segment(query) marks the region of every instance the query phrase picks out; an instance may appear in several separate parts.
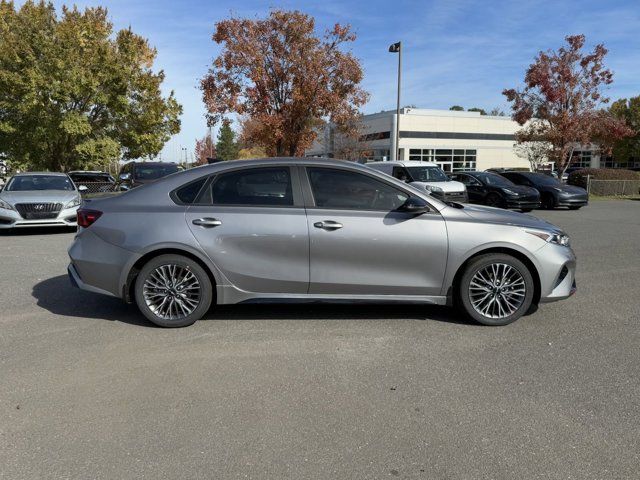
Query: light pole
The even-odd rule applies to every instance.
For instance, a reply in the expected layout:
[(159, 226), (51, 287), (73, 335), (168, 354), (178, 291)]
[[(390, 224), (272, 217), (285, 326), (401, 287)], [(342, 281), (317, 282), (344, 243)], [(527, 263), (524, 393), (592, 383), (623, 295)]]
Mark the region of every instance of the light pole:
[(401, 89), (401, 77), (402, 55), (402, 42), (398, 42), (393, 44), (389, 48), (389, 52), (398, 54), (397, 96), (396, 120), (395, 143), (395, 148), (393, 153), (391, 157), (392, 160), (399, 160), (399, 153), (400, 149), (399, 144), (400, 120), (400, 111)]

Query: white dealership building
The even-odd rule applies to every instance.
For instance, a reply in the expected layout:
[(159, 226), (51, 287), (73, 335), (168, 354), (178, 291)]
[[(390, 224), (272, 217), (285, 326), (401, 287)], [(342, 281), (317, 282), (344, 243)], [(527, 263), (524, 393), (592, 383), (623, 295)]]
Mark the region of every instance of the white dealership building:
[[(351, 150), (357, 150), (360, 156), (369, 160), (391, 160), (397, 145), (400, 160), (416, 160), (437, 162), (445, 171), (484, 170), (491, 168), (529, 167), (529, 161), (516, 155), (514, 149), (515, 139), (514, 134), (521, 127), (508, 116), (496, 116), (482, 115), (478, 112), (402, 108), (398, 119), (395, 110), (362, 116), (362, 133), (356, 145), (349, 145)], [(331, 125), (327, 125), (305, 155), (312, 156), (339, 157), (347, 141), (334, 131)], [(580, 158), (571, 165), (587, 167), (600, 167), (600, 158), (587, 149), (576, 153)], [(396, 129), (399, 120), (399, 139), (396, 138)]]

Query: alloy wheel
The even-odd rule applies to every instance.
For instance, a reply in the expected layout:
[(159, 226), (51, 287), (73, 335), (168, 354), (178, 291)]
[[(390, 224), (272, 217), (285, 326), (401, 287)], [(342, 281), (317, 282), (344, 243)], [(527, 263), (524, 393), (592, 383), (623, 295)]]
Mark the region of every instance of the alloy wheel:
[(163, 320), (176, 320), (184, 318), (192, 314), (199, 305), (201, 297), (201, 285), (196, 275), (187, 266), (171, 264), (157, 266), (145, 279), (143, 287), (143, 295), (146, 304), (153, 314)]
[(526, 284), (522, 274), (513, 266), (503, 263), (493, 263), (480, 268), (473, 276), (468, 287), (469, 299), (474, 310), (484, 317), (496, 319), (506, 318), (514, 314), (523, 304), (526, 296)]

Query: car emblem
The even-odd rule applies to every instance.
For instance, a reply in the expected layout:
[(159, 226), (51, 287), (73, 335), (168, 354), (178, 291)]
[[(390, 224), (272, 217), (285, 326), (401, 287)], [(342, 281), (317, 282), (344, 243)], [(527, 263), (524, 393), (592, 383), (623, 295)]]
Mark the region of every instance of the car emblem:
[(44, 205), (42, 204), (38, 204), (34, 206), (34, 209), (37, 210), (42, 210), (44, 209)]

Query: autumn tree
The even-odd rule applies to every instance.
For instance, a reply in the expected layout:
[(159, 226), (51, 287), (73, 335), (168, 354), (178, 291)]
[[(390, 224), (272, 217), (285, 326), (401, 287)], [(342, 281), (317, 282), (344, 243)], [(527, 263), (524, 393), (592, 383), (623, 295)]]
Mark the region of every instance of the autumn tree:
[(619, 99), (611, 104), (610, 113), (614, 116), (626, 122), (628, 126), (634, 130), (634, 134), (614, 142), (612, 149), (613, 157), (623, 163), (632, 159), (636, 160), (640, 160), (640, 95), (629, 99)]
[(502, 92), (512, 104), (512, 118), (521, 125), (535, 124), (533, 128), (520, 130), (517, 135), (518, 142), (541, 140), (550, 145), (550, 156), (561, 176), (574, 158), (574, 149), (595, 143), (604, 149), (615, 139), (622, 138), (632, 133), (625, 123), (601, 108), (609, 101), (602, 93), (603, 88), (612, 83), (614, 74), (603, 65), (607, 50), (602, 44), (596, 45), (591, 53), (582, 52), (585, 42), (584, 35), (566, 36), (567, 45), (555, 51), (540, 52), (527, 70), (523, 89), (506, 89)]
[(222, 125), (218, 133), (218, 135), (216, 147), (217, 157), (222, 160), (233, 160), (238, 158), (239, 148), (235, 137), (235, 133), (231, 127), (231, 122), (225, 119), (222, 123)]
[(166, 98), (160, 93), (165, 73), (152, 71), (156, 51), (145, 39), (127, 29), (114, 33), (105, 8), (100, 7), (83, 9), (63, 7), (59, 17), (51, 3), (28, 1), (18, 8), (11, 2), (0, 0), (0, 150), (15, 167), (48, 170), (67, 170), (79, 168), (101, 168), (107, 163), (120, 160), (157, 155), (171, 136), (179, 131), (181, 108), (171, 92)]
[(356, 39), (349, 26), (336, 25), (319, 37), (316, 33), (314, 18), (298, 11), (272, 10), (266, 18), (260, 19), (231, 18), (217, 23), (212, 40), (222, 45), (222, 51), (200, 83), (210, 124), (217, 122), (226, 114), (233, 112), (256, 120), (256, 128), (252, 130), (252, 140), (265, 148), (269, 155), (301, 156), (317, 135), (316, 128), (327, 119), (346, 131), (350, 121), (358, 112), (358, 108), (366, 102), (368, 95), (360, 86), (363, 74), (359, 61), (350, 53), (341, 49)]
[(197, 141), (194, 149), (195, 157), (195, 161), (196, 165), (204, 165), (208, 164), (208, 158), (216, 158), (216, 147), (212, 138), (211, 135), (206, 135)]

